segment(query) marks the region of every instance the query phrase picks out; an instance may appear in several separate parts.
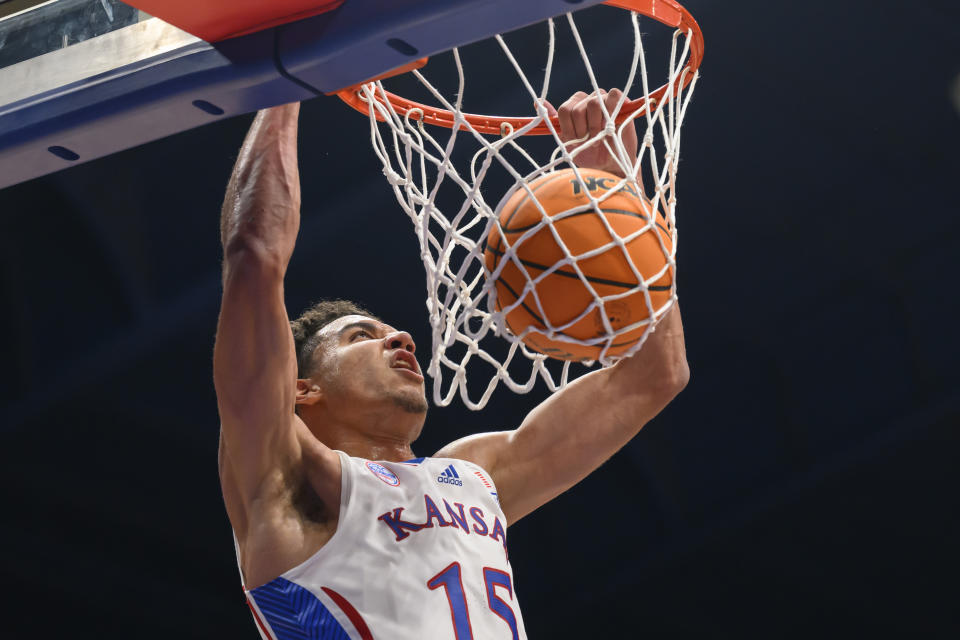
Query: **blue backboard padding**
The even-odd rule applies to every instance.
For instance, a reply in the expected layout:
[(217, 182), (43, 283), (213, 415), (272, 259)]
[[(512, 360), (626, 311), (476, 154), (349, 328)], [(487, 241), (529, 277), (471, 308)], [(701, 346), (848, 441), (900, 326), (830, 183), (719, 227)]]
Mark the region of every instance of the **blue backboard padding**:
[[(262, 33), (247, 37), (243, 43), (236, 42), (216, 48), (200, 42), (161, 62), (114, 71), (15, 105), (4, 106), (0, 121), (0, 187), (14, 184), (211, 122), (216, 119), (249, 112), (257, 109), (311, 97), (312, 93), (280, 74), (273, 62), (273, 33)], [(75, 161), (68, 161), (48, 151), (51, 146), (68, 148), (80, 157)], [(215, 116), (193, 105), (199, 99), (223, 109), (224, 115)], [(242, 46), (243, 57), (231, 55), (238, 46)]]
[[(8, 105), (0, 105), (0, 188), (18, 183), (214, 121), (340, 89), (416, 59), (595, 3), (601, 0), (441, 0), (392, 0), (389, 4), (372, 0), (349, 0), (337, 11), (212, 45), (199, 41), (158, 59), (120, 69)], [(402, 52), (385, 44), (396, 37), (417, 49), (416, 54)]]
[[(286, 25), (280, 40), (280, 54), (287, 71), (323, 92), (331, 92), (353, 85), (424, 56), (428, 56), (565, 13), (597, 4), (602, 0), (423, 0), (393, 0), (387, 3), (348, 1), (337, 12)], [(386, 43), (395, 37), (416, 48), (416, 54), (405, 55)]]

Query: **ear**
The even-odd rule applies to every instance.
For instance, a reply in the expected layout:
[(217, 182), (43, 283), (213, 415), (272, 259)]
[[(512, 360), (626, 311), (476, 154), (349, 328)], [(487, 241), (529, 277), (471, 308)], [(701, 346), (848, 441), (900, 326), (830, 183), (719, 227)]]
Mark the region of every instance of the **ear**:
[(295, 405), (314, 405), (322, 399), (323, 395), (321, 388), (316, 382), (310, 379), (296, 379), (296, 394)]

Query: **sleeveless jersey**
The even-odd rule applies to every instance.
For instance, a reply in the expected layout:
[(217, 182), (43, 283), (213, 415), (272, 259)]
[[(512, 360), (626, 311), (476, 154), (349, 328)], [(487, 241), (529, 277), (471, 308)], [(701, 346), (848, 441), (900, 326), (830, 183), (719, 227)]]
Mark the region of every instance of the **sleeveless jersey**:
[(342, 469), (341, 503), (337, 531), (311, 558), (268, 583), (246, 592), (250, 607), (264, 640), (312, 638), (326, 640), (526, 640), (506, 548), (506, 521), (489, 475), (479, 466), (457, 459), (420, 458), (404, 462), (368, 461), (339, 452)]

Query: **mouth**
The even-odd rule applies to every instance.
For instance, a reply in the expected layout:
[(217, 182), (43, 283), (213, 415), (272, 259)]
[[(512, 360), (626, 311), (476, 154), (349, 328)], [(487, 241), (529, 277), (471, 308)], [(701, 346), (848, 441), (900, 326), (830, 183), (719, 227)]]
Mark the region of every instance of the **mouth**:
[(390, 367), (422, 382), (424, 380), (415, 357), (407, 351), (399, 351), (394, 358)]

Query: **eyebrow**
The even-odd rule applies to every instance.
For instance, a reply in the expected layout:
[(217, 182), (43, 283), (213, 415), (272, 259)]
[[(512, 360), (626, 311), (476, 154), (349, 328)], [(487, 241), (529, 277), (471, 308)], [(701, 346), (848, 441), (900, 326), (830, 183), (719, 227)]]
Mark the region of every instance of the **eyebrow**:
[(380, 333), (380, 328), (374, 323), (367, 321), (357, 321), (346, 325), (337, 332), (338, 339), (347, 333), (354, 329), (363, 329), (369, 332), (373, 335), (376, 335)]

